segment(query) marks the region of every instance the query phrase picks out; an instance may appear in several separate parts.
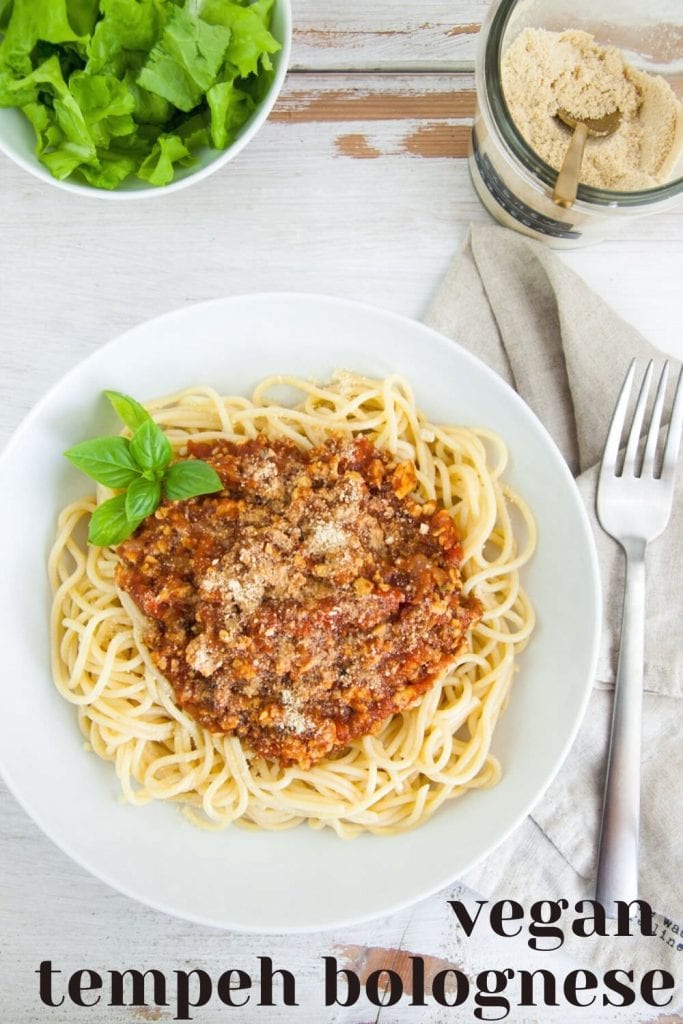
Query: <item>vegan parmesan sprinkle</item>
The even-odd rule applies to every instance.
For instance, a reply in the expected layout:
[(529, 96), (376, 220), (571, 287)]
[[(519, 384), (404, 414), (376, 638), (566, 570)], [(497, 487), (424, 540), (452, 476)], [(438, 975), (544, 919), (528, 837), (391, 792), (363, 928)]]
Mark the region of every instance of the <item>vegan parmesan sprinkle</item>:
[(572, 134), (555, 116), (562, 107), (579, 120), (583, 118), (600, 118), (618, 109), (622, 115), (619, 127), (610, 137), (588, 139), (579, 180), (588, 185), (609, 190), (630, 191), (653, 188), (669, 181), (683, 150), (683, 106), (665, 79), (630, 67), (619, 49), (599, 45), (591, 34), (576, 30), (558, 32), (529, 27), (519, 34), (503, 55), (501, 66), (503, 92), (512, 117), (521, 135), (542, 159), (559, 171)]
[(366, 439), (336, 437), (308, 451), (286, 440), (259, 438), (239, 443), (222, 440), (188, 443), (188, 456), (206, 460), (220, 475), (224, 491), (184, 501), (164, 502), (117, 551), (120, 559), (116, 580), (146, 617), (145, 643), (155, 664), (172, 686), (176, 703), (209, 730), (243, 738), (250, 753), (305, 767), (344, 749), (352, 739), (377, 732), (389, 717), (412, 705), (449, 668), (465, 644), (468, 629), (482, 614), (477, 600), (462, 596), (460, 541), (450, 514), (435, 501), (419, 502), (415, 496), (416, 476), (412, 462), (396, 462)]

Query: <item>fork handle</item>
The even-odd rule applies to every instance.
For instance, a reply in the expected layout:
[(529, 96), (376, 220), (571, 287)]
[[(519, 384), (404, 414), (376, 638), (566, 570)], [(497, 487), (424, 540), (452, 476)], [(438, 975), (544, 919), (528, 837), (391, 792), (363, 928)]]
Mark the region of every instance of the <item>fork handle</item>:
[(597, 871), (596, 899), (604, 905), (608, 917), (615, 916), (614, 900), (632, 901), (638, 898), (638, 864), (642, 721), (645, 607), (645, 542), (633, 539), (622, 542), (626, 556), (626, 572), (620, 648), (617, 672)]

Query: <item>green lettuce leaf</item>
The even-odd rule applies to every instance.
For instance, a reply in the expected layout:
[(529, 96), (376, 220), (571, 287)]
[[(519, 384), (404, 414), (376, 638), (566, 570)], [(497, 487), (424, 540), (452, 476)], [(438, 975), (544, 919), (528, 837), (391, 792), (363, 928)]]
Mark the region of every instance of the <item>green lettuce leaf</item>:
[(93, 154), (91, 150), (73, 143), (66, 141), (60, 144), (57, 148), (42, 154), (40, 158), (42, 162), (58, 180), (64, 180), (83, 164), (93, 159)]
[(100, 5), (98, 0), (67, 0), (67, 13), (70, 24), (79, 36), (85, 37), (91, 35), (94, 29), (99, 13)]
[(97, 162), (84, 163), (78, 167), (78, 171), (88, 183), (95, 187), (110, 190), (115, 189), (123, 181), (135, 172), (139, 162), (137, 158), (112, 149), (97, 151)]
[(47, 134), (54, 120), (48, 108), (39, 102), (30, 101), (22, 107), (22, 111), (32, 125), (36, 135), (36, 151), (39, 155), (48, 143)]
[(94, 75), (76, 71), (71, 77), (69, 83), (69, 90), (83, 117), (84, 122), (95, 145), (99, 147), (107, 147), (113, 138), (128, 135), (134, 132), (136, 127), (132, 114), (135, 108), (135, 99), (125, 83), (108, 74)]
[(255, 108), (255, 103), (246, 93), (236, 88), (233, 79), (218, 83), (208, 90), (207, 99), (211, 115), (211, 137), (212, 145), (217, 149), (225, 149), (234, 139), (238, 130), (248, 119)]
[(265, 17), (256, 9), (258, 5), (247, 8), (238, 9), (239, 13), (235, 15), (232, 25), (233, 34), (227, 54), (227, 60), (237, 68), (241, 77), (259, 73), (259, 63), (268, 71), (273, 67), (270, 55), (279, 51), (281, 46), (267, 28)]
[(191, 158), (190, 152), (181, 138), (177, 135), (160, 136), (150, 154), (142, 163), (138, 172), (139, 178), (157, 186), (170, 183), (174, 176), (174, 164)]
[(131, 66), (138, 70), (159, 38), (166, 20), (169, 7), (165, 0), (100, 0), (100, 6), (103, 16), (96, 26), (88, 47), (88, 58), (87, 71), (96, 73), (106, 69), (113, 71), (121, 77)]
[(40, 97), (50, 97), (50, 102), (47, 106), (48, 110), (52, 109), (52, 100), (56, 97), (68, 97), (68, 88), (64, 80), (58, 57), (54, 55), (24, 77), (14, 77), (7, 71), (0, 71), (0, 106), (23, 106), (38, 102)]
[(9, 19), (11, 8), (12, 0), (0, 0), (0, 31), (4, 31), (6, 29)]
[(137, 81), (138, 70), (127, 69), (125, 80), (135, 104), (133, 116), (137, 123), (164, 125), (175, 115), (175, 108), (165, 98), (158, 96), (139, 85)]
[(72, 43), (85, 43), (85, 40), (74, 32), (68, 18), (66, 0), (14, 0), (11, 16), (0, 47), (0, 63), (4, 63), (21, 74), (28, 74), (31, 70), (31, 54), (39, 41), (55, 44)]
[[(177, 126), (176, 134), (182, 141), (191, 153), (202, 147), (210, 146), (209, 116), (207, 111), (202, 110), (190, 116)], [(188, 158), (182, 161), (182, 166), (189, 166), (192, 160)]]
[(228, 64), (232, 65), (242, 78), (258, 73), (260, 63), (265, 70), (272, 70), (270, 55), (279, 51), (281, 47), (269, 30), (273, 0), (260, 0), (246, 7), (226, 0), (199, 0), (199, 10), (202, 18), (210, 24), (230, 27), (232, 34), (226, 57)]
[(212, 25), (184, 9), (175, 8), (168, 21), (159, 42), (153, 49), (138, 78), (138, 83), (144, 88), (166, 99), (180, 110), (187, 112), (198, 106), (207, 90), (214, 85), (226, 54), (232, 33), (228, 27), (221, 25)]

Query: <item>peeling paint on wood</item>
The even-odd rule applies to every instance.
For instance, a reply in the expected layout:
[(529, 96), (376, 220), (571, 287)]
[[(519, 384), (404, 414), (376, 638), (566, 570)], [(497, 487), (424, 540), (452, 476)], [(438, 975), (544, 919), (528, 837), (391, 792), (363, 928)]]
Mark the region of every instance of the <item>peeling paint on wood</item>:
[(446, 35), (450, 37), (461, 35), (477, 34), (481, 26), (478, 24), (467, 24), (465, 25), (458, 25), (447, 30)]
[[(337, 951), (344, 960), (344, 965), (355, 972), (362, 985), (366, 984), (369, 976), (375, 971), (392, 970), (401, 977), (405, 995), (413, 995), (413, 958), (419, 957), (424, 963), (424, 983), (425, 991), (430, 991), (435, 976), (441, 971), (461, 969), (460, 965), (435, 956), (422, 954), (398, 948), (350, 946), (338, 947)], [(445, 992), (454, 992), (457, 986), (453, 977), (445, 979)]]
[(298, 123), (302, 122), (371, 121), (414, 119), (439, 119), (470, 118), (474, 115), (476, 97), (473, 90), (429, 91), (402, 93), (380, 89), (376, 91), (346, 89), (314, 90), (297, 91), (295, 87), (282, 95), (271, 116), (274, 121)]
[(292, 68), (342, 70), (352, 67), (358, 70), (464, 70), (471, 68), (475, 54), (477, 33), (490, 5), (488, 0), (414, 0), (410, 3), (399, 0), (374, 0), (373, 4), (350, 3), (345, 0), (295, 0)]
[(147, 1022), (155, 1022), (170, 1019), (172, 1019), (172, 1013), (168, 1013), (153, 1007), (141, 1007), (137, 1008), (133, 1008), (133, 1018)]
[(467, 156), (471, 130), (469, 126), (434, 123), (420, 127), (407, 136), (403, 143), (404, 150), (414, 156), (433, 158), (462, 158)]
[(390, 141), (384, 144), (375, 140), (371, 142), (365, 133), (351, 133), (338, 136), (334, 141), (338, 155), (358, 159), (375, 159), (379, 157), (393, 157), (401, 155), (431, 159), (437, 158), (460, 159), (467, 157), (470, 137), (470, 127), (465, 125), (452, 125), (445, 123), (437, 123), (415, 128), (400, 140), (399, 144)]
[(380, 151), (369, 143), (366, 136), (362, 134), (349, 134), (340, 136), (334, 141), (337, 149), (341, 155), (358, 159), (375, 159), (382, 155)]
[(329, 27), (321, 28), (295, 26), (293, 30), (294, 41), (304, 41), (309, 45), (315, 45), (326, 49), (344, 47), (361, 48), (377, 39), (389, 39), (414, 38), (417, 33), (435, 32), (450, 37), (479, 33), (480, 24), (453, 25), (449, 26), (441, 24), (424, 22), (418, 25), (407, 25), (401, 28), (383, 29), (342, 29)]

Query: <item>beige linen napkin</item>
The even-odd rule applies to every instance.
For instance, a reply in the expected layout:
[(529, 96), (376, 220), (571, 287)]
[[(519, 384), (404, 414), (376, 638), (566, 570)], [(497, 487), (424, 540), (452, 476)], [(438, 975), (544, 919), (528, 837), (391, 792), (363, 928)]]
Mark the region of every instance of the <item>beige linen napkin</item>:
[[(663, 357), (543, 245), (497, 226), (476, 225), (433, 300), (425, 321), (479, 356), (519, 392), (552, 434), (574, 474), (592, 523), (600, 562), (604, 604), (603, 635), (595, 687), (579, 736), (555, 782), (524, 824), (498, 852), (463, 880), (489, 898), (516, 898), (525, 903), (541, 898), (593, 899), (598, 834), (623, 595), (623, 559), (620, 548), (600, 528), (594, 512), (597, 469), (615, 402), (631, 358), (638, 357), (642, 372), (646, 359)], [(612, 966), (665, 967), (676, 974), (683, 966), (683, 858), (680, 851), (683, 838), (683, 653), (680, 590), (683, 577), (683, 523), (680, 517), (683, 467), (679, 469), (673, 515), (666, 533), (647, 550), (648, 577), (642, 778), (640, 895), (660, 913), (659, 928), (667, 934), (640, 940), (578, 940), (572, 952), (586, 959)]]

